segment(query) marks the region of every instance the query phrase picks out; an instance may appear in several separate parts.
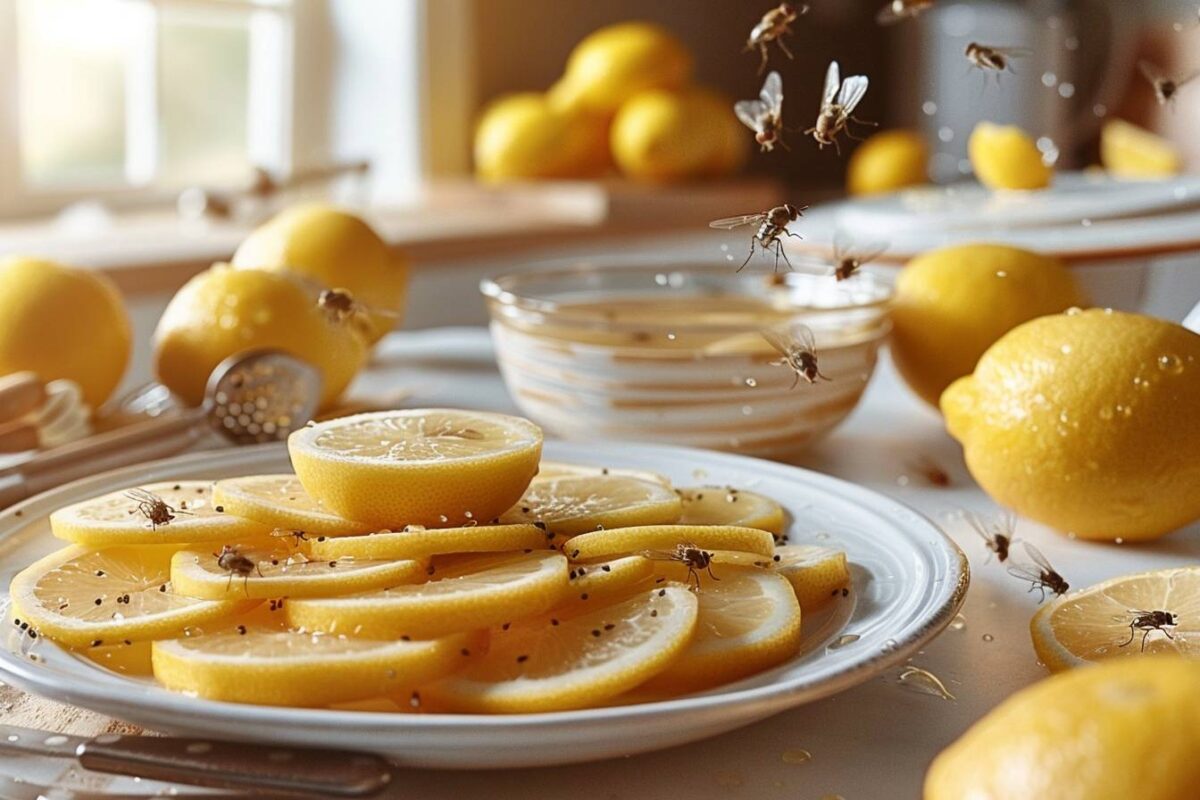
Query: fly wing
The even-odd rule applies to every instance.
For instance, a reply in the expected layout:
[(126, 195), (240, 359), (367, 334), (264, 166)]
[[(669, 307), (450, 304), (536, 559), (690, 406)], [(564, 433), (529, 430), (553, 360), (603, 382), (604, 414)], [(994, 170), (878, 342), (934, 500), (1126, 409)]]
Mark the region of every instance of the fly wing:
[(772, 71), (767, 75), (760, 93), (760, 99), (765, 108), (778, 114), (782, 106), (783, 99), (782, 80), (780, 74), (776, 71)]
[(1055, 570), (1043, 554), (1032, 544), (1028, 542), (1023, 542), (1023, 546), (1027, 554), (1036, 565), (1046, 572), (1054, 572)]
[(1194, 80), (1200, 73), (1200, 71), (1194, 71), (1182, 76), (1175, 80), (1176, 87), (1177, 89)]
[(767, 217), (767, 214), (761, 212), (754, 214), (750, 214), (714, 220), (709, 223), (709, 228), (724, 229), (730, 229), (749, 224), (755, 224), (759, 223)]
[(1166, 78), (1158, 67), (1146, 60), (1140, 60), (1137, 65), (1139, 70), (1151, 84), (1157, 84)]
[(831, 62), (827, 70), (821, 105), (822, 109), (833, 103), (838, 93), (838, 90), (841, 83), (838, 63), (836, 60)]
[(789, 354), (790, 343), (784, 333), (775, 328), (764, 328), (760, 332), (763, 338), (776, 350), (783, 355), (786, 359)]
[(743, 100), (735, 103), (734, 107), (735, 115), (748, 127), (756, 132), (760, 132), (762, 127), (760, 122), (767, 108), (760, 100)]
[(815, 352), (815, 336), (812, 330), (806, 325), (802, 323), (793, 323), (787, 327), (787, 335), (789, 339), (789, 348), (794, 348), (797, 346), (806, 351)]
[(1011, 564), (1007, 569), (1007, 572), (1014, 577), (1037, 584), (1042, 583), (1042, 575), (1040, 571), (1031, 565), (1019, 563)]
[(1034, 51), (1030, 48), (1015, 46), (990, 46), (991, 50), (1009, 58), (1024, 58), (1032, 55)]
[(868, 87), (868, 77), (860, 75), (847, 77), (842, 84), (837, 97), (837, 104), (841, 107), (844, 114), (850, 115), (861, 101)]
[(990, 545), (993, 541), (993, 537), (982, 519), (975, 512), (963, 509), (960, 516), (968, 525), (973, 530)]

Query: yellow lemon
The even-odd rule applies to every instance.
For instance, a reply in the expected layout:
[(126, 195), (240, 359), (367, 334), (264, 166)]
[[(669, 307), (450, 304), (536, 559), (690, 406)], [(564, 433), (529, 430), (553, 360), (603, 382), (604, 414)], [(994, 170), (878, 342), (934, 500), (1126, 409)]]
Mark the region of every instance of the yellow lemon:
[(730, 487), (706, 486), (708, 487), (682, 488), (676, 490), (682, 502), (682, 515), (677, 521), (682, 525), (722, 525), (758, 528), (782, 537), (787, 522), (785, 512), (777, 502), (763, 495)]
[(191, 279), (173, 298), (160, 320), (155, 335), (155, 369), (160, 380), (187, 403), (196, 406), (202, 401), (208, 376), (226, 357), (246, 351), (269, 348), (280, 349), (305, 360), (321, 370), (323, 380), (322, 407), (335, 401), (366, 361), (368, 346), (357, 327), (335, 317), (318, 305), (319, 289), (288, 273), (215, 266)]
[(611, 164), (608, 146), (609, 117), (580, 110), (561, 109), (554, 106), (541, 94), (529, 92), (510, 95), (493, 102), (484, 112), (477, 126), (474, 143), (474, 158), (478, 176), (486, 181), (497, 182), (525, 179), (556, 179), (598, 177), (606, 172)]
[(1182, 168), (1182, 159), (1178, 150), (1167, 140), (1139, 127), (1119, 119), (1112, 119), (1105, 123), (1101, 131), (1100, 142), (1100, 155), (1103, 166), (1111, 175), (1137, 179), (1167, 177), (1178, 174)]
[(356, 215), (329, 205), (314, 203), (295, 206), (282, 212), (252, 232), (233, 255), (232, 263), (235, 267), (286, 271), (302, 276), (331, 289), (345, 289), (367, 309), (371, 342), (375, 341), (395, 326), (404, 307), (408, 281), (408, 265), (404, 258), (394, 253), (369, 224)]
[(963, 444), (967, 466), (980, 485), (1001, 505), (1057, 529), (1089, 539), (1153, 540), (1200, 517), (1200, 372), (1200, 336), (1174, 323), (1134, 314), (1093, 310), (1043, 317), (1015, 328), (984, 353), (972, 375), (956, 381), (942, 396), (941, 405), (950, 433)]
[(1129, 659), (1056, 675), (1014, 695), (984, 717), (934, 760), (925, 779), (924, 800), (962, 800), (967, 797), (1006, 800), (1053, 797), (1059, 800), (1181, 800), (1195, 796), (1200, 774), (1200, 665), (1179, 658), (1157, 657)]
[(847, 169), (847, 190), (852, 195), (865, 195), (887, 193), (910, 186), (927, 183), (929, 152), (925, 139), (917, 132), (906, 130), (891, 130), (878, 133), (870, 137), (855, 149), (850, 157)]
[(971, 164), (979, 181), (990, 189), (1021, 190), (1030, 190), (1043, 188), (1049, 185), (1053, 171), (1043, 162), (1042, 155), (1031, 138), (1018, 127), (997, 125), (989, 122), (979, 122), (973, 131), (968, 142), (968, 152)]
[(639, 92), (652, 89), (676, 89), (688, 82), (692, 69), (692, 58), (686, 47), (664, 28), (647, 22), (633, 21), (603, 27), (584, 38), (570, 53), (563, 79), (551, 90), (556, 104), (568, 108), (580, 108), (610, 114)]
[(663, 183), (728, 175), (737, 169), (744, 160), (751, 137), (732, 114), (730, 100), (709, 89), (691, 87), (679, 90), (652, 90), (640, 93), (621, 106), (613, 122), (611, 137), (612, 153), (617, 164), (627, 177), (648, 182)]
[(936, 405), (941, 392), (956, 378), (969, 374), (984, 351), (1003, 334), (1026, 320), (1085, 304), (1083, 293), (1062, 263), (1053, 258), (1017, 248), (991, 244), (967, 244), (941, 248), (922, 254), (908, 263), (897, 279), (893, 323), (892, 353), (898, 369), (910, 386), (927, 402)]
[(45, 260), (15, 256), (0, 260), (0, 358), (0, 375), (26, 370), (35, 372), (42, 380), (69, 379), (79, 384), (85, 401), (94, 409), (105, 402), (119, 383), (128, 362), (131, 350), (131, 327), (120, 293), (108, 279), (96, 271), (72, 268)]

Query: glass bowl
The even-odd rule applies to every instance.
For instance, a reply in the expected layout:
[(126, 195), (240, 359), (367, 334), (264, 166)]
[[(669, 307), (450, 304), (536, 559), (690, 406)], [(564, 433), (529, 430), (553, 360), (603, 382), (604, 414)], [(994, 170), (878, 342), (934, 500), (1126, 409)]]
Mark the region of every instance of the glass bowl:
[[(786, 460), (838, 424), (856, 405), (874, 369), (878, 350), (890, 331), (891, 285), (865, 272), (840, 283), (824, 272), (737, 273), (727, 264), (637, 264), (595, 261), (535, 268), (482, 281), (481, 290), (487, 302), (498, 363), (511, 396), (525, 415), (561, 438), (646, 441), (685, 445)], [(810, 383), (781, 361), (781, 354), (761, 334), (765, 329), (792, 330), (800, 322), (812, 331), (822, 379)]]

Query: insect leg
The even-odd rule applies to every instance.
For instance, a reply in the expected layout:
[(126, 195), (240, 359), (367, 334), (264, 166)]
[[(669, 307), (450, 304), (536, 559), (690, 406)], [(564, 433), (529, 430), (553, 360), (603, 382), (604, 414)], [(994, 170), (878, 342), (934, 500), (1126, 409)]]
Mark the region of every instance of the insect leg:
[(1141, 652), (1144, 653), (1147, 639), (1149, 634), (1153, 629), (1149, 628), (1143, 633), (1143, 638), (1141, 642)]
[[(794, 60), (794, 55), (786, 45), (782, 38), (777, 38), (776, 41), (780, 48), (789, 59), (790, 60)], [(791, 33), (790, 29), (784, 29)]]
[(750, 248), (748, 256), (737, 270), (740, 273), (750, 261), (754, 254), (755, 238), (752, 237), (750, 243)]
[(767, 46), (765, 42), (760, 42), (759, 47), (761, 56), (760, 65), (757, 75), (761, 76), (767, 67), (769, 55)]
[(1168, 631), (1164, 628), (1159, 628), (1164, 634), (1167, 638), (1173, 641), (1174, 639), (1173, 635)]
[[(793, 267), (790, 262), (782, 246), (782, 243), (780, 239), (776, 238), (775, 242), (776, 246), (777, 262), (781, 254), (788, 267), (789, 271), (793, 271)], [(803, 238), (798, 236), (797, 236), (797, 238)], [(788, 235), (795, 235), (791, 234)]]
[(707, 572), (710, 578), (715, 581), (721, 580), (712, 572), (711, 561), (707, 568)]
[(1130, 623), (1129, 627), (1130, 631), (1130, 638), (1125, 642), (1120, 644), (1119, 646), (1122, 647), (1128, 646), (1133, 640), (1135, 636), (1135, 630), (1136, 620)]

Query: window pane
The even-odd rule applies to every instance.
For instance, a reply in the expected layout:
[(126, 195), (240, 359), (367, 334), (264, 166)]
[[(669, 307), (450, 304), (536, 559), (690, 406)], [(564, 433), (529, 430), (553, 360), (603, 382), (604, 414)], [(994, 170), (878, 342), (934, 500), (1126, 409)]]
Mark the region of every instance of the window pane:
[(18, 77), (18, 104), (22, 172), (27, 183), (38, 185), (110, 183), (123, 180), (125, 144), (125, 57), (137, 26), (128, 23), (129, 4), (116, 0), (17, 0)]

